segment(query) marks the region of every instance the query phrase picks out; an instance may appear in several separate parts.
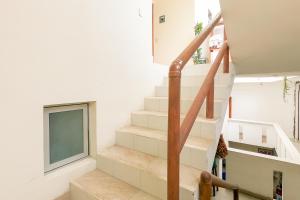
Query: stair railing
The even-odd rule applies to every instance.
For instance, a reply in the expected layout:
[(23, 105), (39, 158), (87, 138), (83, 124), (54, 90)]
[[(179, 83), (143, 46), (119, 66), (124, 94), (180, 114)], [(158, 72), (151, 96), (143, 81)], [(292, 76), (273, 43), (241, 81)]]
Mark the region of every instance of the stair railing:
[[(180, 154), (188, 137), (191, 130), (201, 108), (206, 99), (206, 118), (210, 119), (214, 118), (214, 79), (217, 72), (223, 59), (223, 73), (229, 73), (229, 49), (226, 35), (224, 30), (224, 42), (220, 49), (216, 58), (212, 64), (210, 69), (202, 85), (181, 125), (180, 122), (180, 107), (181, 73), (183, 68), (195, 52), (210, 34), (214, 28), (216, 26), (220, 24), (219, 22), (221, 18), (221, 12), (214, 19), (189, 45), (173, 62), (170, 67), (169, 74), (169, 97), (168, 120), (168, 156), (167, 179), (167, 192), (168, 200), (179, 200), (179, 192), (180, 162)], [(201, 175), (199, 187), (200, 191), (199, 198), (202, 200), (211, 200), (211, 190), (213, 185), (219, 187), (233, 190), (233, 196), (234, 200), (238, 200), (240, 192), (262, 200), (271, 200), (272, 198), (257, 194), (230, 184), (209, 173), (204, 171)]]
[(208, 172), (204, 171), (201, 175), (199, 187), (200, 193), (199, 195), (199, 199), (204, 200), (210, 200), (211, 198), (212, 186), (216, 186), (222, 188), (228, 189), (229, 190), (233, 190), (233, 200), (239, 200), (239, 193), (242, 193), (255, 198), (257, 199), (266, 200), (274, 200), (270, 197), (266, 197), (266, 196), (255, 193), (239, 187), (238, 185), (234, 185), (227, 182), (213, 175)]
[(225, 74), (229, 72), (229, 48), (226, 40), (226, 36), (224, 36), (224, 42), (203, 83), (194, 101), (181, 125), (180, 124), (180, 102), (181, 76), (181, 72), (186, 64), (195, 52), (210, 34), (214, 28), (219, 22), (221, 18), (221, 12), (214, 19), (189, 45), (175, 60), (170, 66), (169, 75), (169, 97), (168, 120), (168, 148), (167, 189), (168, 200), (179, 200), (180, 155), (180, 154), (200, 110), (206, 98), (206, 118), (211, 119), (214, 117), (214, 78), (223, 59), (224, 59), (224, 66), (223, 70)]

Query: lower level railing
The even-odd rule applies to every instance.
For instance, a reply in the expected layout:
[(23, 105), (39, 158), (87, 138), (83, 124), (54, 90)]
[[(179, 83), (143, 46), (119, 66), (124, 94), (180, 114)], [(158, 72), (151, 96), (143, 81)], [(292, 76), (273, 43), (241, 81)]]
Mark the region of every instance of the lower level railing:
[(234, 191), (233, 192), (233, 200), (239, 200), (239, 193), (242, 193), (255, 198), (263, 200), (272, 200), (272, 198), (261, 195), (247, 190), (239, 187), (238, 185), (233, 185), (209, 173), (205, 171), (201, 173), (201, 175), (199, 187), (200, 192), (199, 199), (204, 200), (211, 200), (212, 186), (216, 186), (222, 188), (223, 188)]
[(235, 119), (228, 119), (225, 124), (223, 132), (226, 136), (226, 139), (230, 142), (255, 146), (257, 146), (269, 149), (274, 149), (277, 153), (273, 156), (276, 156), (281, 159), (300, 162), (300, 154), (292, 143), (287, 135), (281, 128), (278, 124), (270, 122), (262, 122), (249, 120)]

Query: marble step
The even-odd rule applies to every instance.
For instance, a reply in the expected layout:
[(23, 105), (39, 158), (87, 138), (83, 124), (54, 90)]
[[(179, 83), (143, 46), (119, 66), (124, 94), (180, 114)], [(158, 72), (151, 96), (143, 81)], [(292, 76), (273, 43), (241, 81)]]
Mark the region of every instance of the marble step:
[[(181, 98), (184, 99), (194, 99), (195, 97), (198, 93), (200, 89), (200, 87), (194, 86), (182, 86), (181, 89)], [(215, 98), (218, 99), (227, 99), (230, 95), (231, 87), (233, 86), (229, 85), (215, 85)], [(155, 96), (158, 97), (168, 97), (168, 86), (156, 86), (155, 89)]]
[[(200, 87), (203, 83), (206, 77), (206, 75), (189, 75), (185, 76), (182, 76), (181, 79), (181, 85), (184, 86), (189, 86)], [(217, 74), (215, 77), (215, 84), (218, 85), (231, 85), (233, 81), (234, 76), (231, 74)], [(169, 84), (169, 79), (168, 77), (164, 77), (163, 85), (166, 86), (170, 85)]]
[[(160, 199), (166, 200), (167, 196), (167, 181), (167, 164), (166, 160), (154, 156), (115, 145), (111, 147), (106, 149), (98, 154), (97, 161), (97, 168), (129, 184), (138, 188), (143, 191), (156, 197)], [(199, 192), (198, 185), (200, 177), (201, 171), (197, 169), (183, 165), (180, 165), (180, 200), (198, 200), (198, 196)]]
[(160, 200), (144, 192), (139, 189), (128, 184), (120, 180), (115, 178), (108, 174), (100, 170), (95, 170), (75, 180), (71, 181), (70, 186), (70, 200)]
[[(168, 122), (168, 117), (166, 112), (162, 112), (142, 111), (131, 112), (131, 125), (136, 126), (153, 129), (165, 131), (166, 132), (167, 130)], [(190, 136), (195, 136), (204, 138), (209, 139), (213, 139), (217, 137), (220, 133), (222, 126), (221, 128), (222, 122), (221, 124), (218, 118), (212, 119), (208, 119), (200, 117), (197, 117), (197, 118), (190, 133)], [(181, 122), (182, 122), (185, 116), (181, 114)]]
[[(117, 130), (116, 139), (116, 144), (122, 146), (138, 151), (162, 158), (167, 160), (167, 134), (162, 131), (145, 128), (140, 127), (128, 126)], [(212, 140), (196, 137), (189, 137), (181, 153), (181, 163), (198, 169), (206, 170), (210, 171), (213, 161), (214, 146)]]
[[(144, 109), (148, 111), (163, 112), (168, 112), (168, 98), (166, 97), (146, 97), (144, 100)], [(223, 115), (223, 111), (224, 113), (227, 106), (227, 101), (224, 99), (215, 99), (214, 104), (214, 113), (215, 117), (219, 117)], [(192, 99), (181, 99), (181, 113), (184, 114), (188, 112), (194, 100)], [(207, 116), (206, 115), (206, 102), (204, 102), (199, 112), (198, 116), (203, 117)]]
[[(211, 67), (211, 64), (200, 64), (198, 65), (191, 65), (185, 66), (183, 70), (182, 71), (182, 76), (197, 75), (206, 75), (209, 71)], [(223, 74), (223, 64), (222, 62), (218, 70), (217, 75), (219, 74)], [(234, 68), (231, 62), (230, 64), (230, 74), (234, 74)]]

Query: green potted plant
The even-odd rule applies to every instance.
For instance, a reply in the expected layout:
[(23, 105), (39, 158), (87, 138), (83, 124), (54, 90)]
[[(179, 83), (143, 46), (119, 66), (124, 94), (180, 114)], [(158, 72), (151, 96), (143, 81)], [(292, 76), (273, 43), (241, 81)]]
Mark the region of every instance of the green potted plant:
[[(206, 63), (206, 59), (204, 59), (200, 56), (202, 56), (201, 49), (202, 51), (202, 48), (198, 48), (193, 56), (193, 60), (194, 64), (202, 64)], [(203, 28), (203, 26), (202, 22), (198, 22), (195, 26), (194, 29), (195, 35), (198, 36), (201, 32)]]

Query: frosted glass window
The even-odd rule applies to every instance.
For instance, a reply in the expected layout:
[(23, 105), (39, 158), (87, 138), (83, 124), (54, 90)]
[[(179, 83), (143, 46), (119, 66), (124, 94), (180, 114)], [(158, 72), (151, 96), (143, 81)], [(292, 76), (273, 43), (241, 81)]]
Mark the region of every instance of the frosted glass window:
[(87, 105), (85, 104), (83, 105), (77, 105), (57, 107), (53, 107), (45, 108), (44, 117), (44, 128), (45, 164), (45, 170), (46, 172), (62, 166), (84, 157), (88, 155), (88, 122)]

